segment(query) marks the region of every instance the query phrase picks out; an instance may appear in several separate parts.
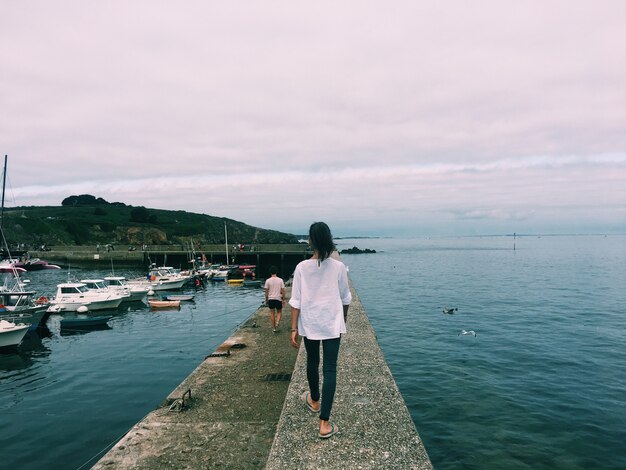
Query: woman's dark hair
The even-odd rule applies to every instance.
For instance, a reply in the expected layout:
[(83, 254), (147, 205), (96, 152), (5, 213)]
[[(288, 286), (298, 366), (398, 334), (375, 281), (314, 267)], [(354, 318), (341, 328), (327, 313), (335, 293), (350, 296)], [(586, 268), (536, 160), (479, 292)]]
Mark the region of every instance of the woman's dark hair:
[(310, 241), (312, 248), (318, 252), (320, 262), (329, 257), (335, 249), (335, 245), (333, 241), (330, 229), (326, 223), (322, 222), (315, 222), (310, 227), (309, 234)]

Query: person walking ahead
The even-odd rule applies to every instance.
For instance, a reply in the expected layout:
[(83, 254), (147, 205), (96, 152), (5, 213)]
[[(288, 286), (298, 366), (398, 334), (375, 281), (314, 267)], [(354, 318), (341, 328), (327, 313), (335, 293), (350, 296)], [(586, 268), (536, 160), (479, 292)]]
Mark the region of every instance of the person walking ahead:
[(265, 290), (265, 301), (270, 310), (270, 317), (272, 325), (272, 329), (275, 334), (276, 328), (280, 322), (281, 318), (283, 305), (285, 301), (285, 285), (283, 279), (277, 276), (277, 268), (271, 265), (270, 270), (271, 277), (266, 280), (264, 288)]
[[(302, 399), (309, 410), (320, 414), (319, 437), (323, 439), (331, 437), (339, 428), (329, 420), (335, 394), (337, 361), (341, 335), (346, 333), (346, 320), (349, 305), (352, 299), (349, 287), (346, 267), (343, 263), (330, 257), (335, 248), (331, 232), (327, 224), (319, 221), (311, 225), (309, 232), (309, 242), (315, 252), (310, 259), (298, 263), (294, 273), (290, 303), (292, 310), (291, 342), (294, 347), (298, 347), (297, 335), (303, 336), (307, 356), (307, 378), (310, 390), (302, 395)], [(321, 396), (319, 386), (320, 341), (323, 349), (323, 384)]]

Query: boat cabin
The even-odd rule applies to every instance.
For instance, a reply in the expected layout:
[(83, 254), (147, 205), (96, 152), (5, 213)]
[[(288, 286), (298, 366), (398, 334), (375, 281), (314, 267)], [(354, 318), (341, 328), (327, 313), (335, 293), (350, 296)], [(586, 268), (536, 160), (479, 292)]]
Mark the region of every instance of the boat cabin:
[(30, 306), (32, 299), (35, 294), (34, 291), (25, 292), (20, 292), (0, 291), (0, 303), (6, 307), (21, 307)]
[(85, 280), (81, 280), (81, 283), (85, 284), (86, 287), (91, 290), (96, 290), (100, 291), (104, 290), (104, 291), (108, 290), (104, 280), (102, 279), (83, 279)]
[(112, 276), (110, 277), (106, 277), (104, 278), (104, 282), (106, 286), (123, 287), (124, 287), (128, 288), (129, 286), (128, 282), (125, 277), (116, 277)]
[(66, 283), (57, 285), (57, 294), (83, 294), (89, 291), (88, 287), (83, 283)]

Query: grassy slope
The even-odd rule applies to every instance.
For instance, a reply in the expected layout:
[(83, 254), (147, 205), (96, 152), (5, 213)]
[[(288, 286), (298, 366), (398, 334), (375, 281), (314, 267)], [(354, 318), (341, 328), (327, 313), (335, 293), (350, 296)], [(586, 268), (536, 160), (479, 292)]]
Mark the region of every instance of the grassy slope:
[(250, 226), (238, 221), (189, 212), (148, 209), (150, 222), (138, 222), (133, 220), (132, 211), (137, 207), (115, 204), (99, 204), (95, 205), (21, 207), (4, 210), (3, 229), (8, 243), (13, 246), (18, 243), (23, 243), (29, 246), (52, 245), (90, 245), (111, 243), (116, 244), (172, 244), (186, 243), (191, 239), (198, 243), (224, 243), (224, 221), (227, 225), (229, 243), (297, 243), (297, 239), (294, 235)]

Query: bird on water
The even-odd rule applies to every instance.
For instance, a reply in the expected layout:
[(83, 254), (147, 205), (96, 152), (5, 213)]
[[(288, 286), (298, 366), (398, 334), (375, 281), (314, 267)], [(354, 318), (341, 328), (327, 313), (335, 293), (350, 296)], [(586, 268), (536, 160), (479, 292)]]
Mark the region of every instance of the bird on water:
[(443, 308), (442, 313), (447, 314), (454, 314), (455, 311), (458, 311), (458, 308), (452, 307), (447, 307), (447, 306)]
[(464, 335), (473, 335), (475, 338), (477, 335), (478, 334), (474, 331), (472, 330), (467, 331), (465, 330), (461, 330), (461, 333), (460, 331), (459, 336)]

